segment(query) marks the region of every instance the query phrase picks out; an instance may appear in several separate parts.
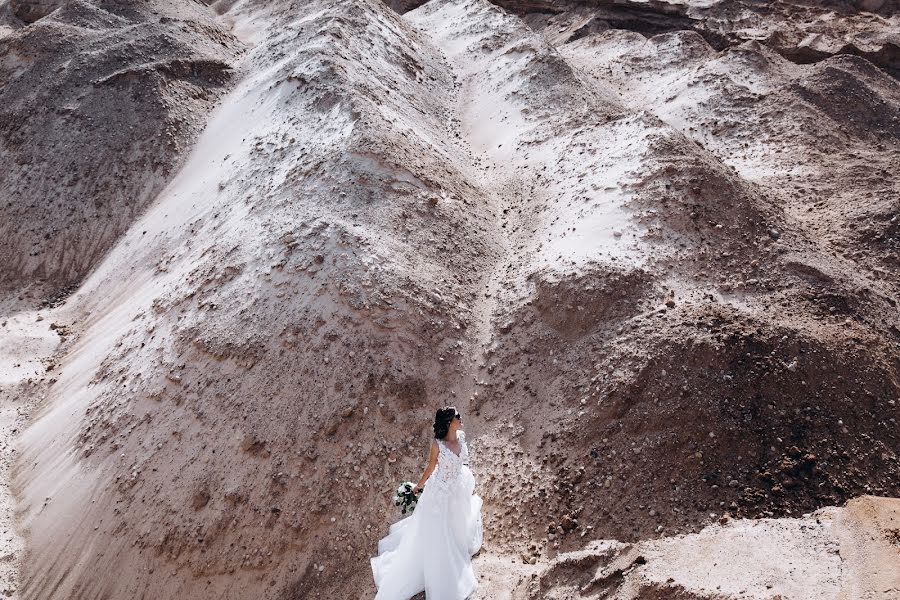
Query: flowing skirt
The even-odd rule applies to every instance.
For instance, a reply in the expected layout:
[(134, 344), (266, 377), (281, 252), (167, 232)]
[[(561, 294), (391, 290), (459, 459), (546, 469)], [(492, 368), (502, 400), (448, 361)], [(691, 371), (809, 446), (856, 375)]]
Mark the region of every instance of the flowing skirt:
[(390, 526), (388, 535), (378, 542), (378, 556), (369, 559), (378, 591), (374, 600), (407, 600), (425, 590), (426, 600), (465, 600), (477, 589), (477, 582), (470, 559), (481, 548), (483, 537), (482, 500), (474, 491), (475, 480), (468, 466), (463, 464), (456, 484), (447, 490), (440, 490), (426, 482), (413, 513)]

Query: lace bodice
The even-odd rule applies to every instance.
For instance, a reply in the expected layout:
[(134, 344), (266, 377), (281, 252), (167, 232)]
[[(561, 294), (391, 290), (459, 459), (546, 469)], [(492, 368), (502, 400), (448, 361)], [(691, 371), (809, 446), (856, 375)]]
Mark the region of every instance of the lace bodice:
[(438, 460), (435, 469), (426, 482), (426, 486), (431, 485), (439, 491), (447, 490), (456, 484), (463, 464), (467, 464), (469, 456), (464, 431), (458, 429), (457, 437), (460, 442), (460, 452), (459, 456), (439, 439), (436, 440), (439, 448)]

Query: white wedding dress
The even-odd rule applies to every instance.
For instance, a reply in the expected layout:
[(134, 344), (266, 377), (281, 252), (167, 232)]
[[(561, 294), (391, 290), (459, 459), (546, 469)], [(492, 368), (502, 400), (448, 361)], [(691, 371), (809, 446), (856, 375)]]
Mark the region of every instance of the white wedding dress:
[(481, 547), (483, 536), (481, 508), (482, 500), (474, 491), (475, 480), (467, 463), (469, 456), (464, 430), (457, 430), (457, 437), (461, 443), (459, 456), (437, 439), (439, 450), (437, 465), (425, 483), (413, 513), (390, 526), (388, 535), (378, 542), (378, 555), (370, 560), (377, 590), (375, 600), (407, 600), (424, 590), (427, 600), (463, 600), (471, 595), (478, 586), (470, 559)]

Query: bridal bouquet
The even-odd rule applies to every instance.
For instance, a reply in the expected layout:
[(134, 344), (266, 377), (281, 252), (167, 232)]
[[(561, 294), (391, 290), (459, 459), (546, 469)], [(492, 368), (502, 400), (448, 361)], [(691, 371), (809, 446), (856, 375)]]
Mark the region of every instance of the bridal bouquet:
[[(413, 512), (419, 496), (413, 492), (414, 483), (407, 481), (403, 481), (398, 487), (393, 499), (395, 505), (401, 508), (401, 513), (404, 514)], [(419, 495), (424, 487), (419, 490)]]

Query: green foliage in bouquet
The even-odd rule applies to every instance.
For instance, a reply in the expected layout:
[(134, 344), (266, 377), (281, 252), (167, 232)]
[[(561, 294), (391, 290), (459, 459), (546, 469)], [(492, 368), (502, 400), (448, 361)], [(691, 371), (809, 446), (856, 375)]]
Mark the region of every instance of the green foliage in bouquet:
[(393, 499), (395, 505), (401, 508), (401, 513), (404, 514), (413, 512), (419, 497), (424, 489), (424, 485), (417, 494), (413, 492), (414, 483), (407, 481), (402, 481), (398, 487)]

